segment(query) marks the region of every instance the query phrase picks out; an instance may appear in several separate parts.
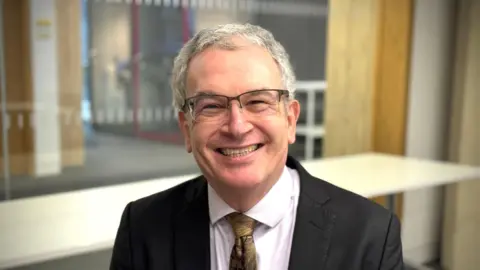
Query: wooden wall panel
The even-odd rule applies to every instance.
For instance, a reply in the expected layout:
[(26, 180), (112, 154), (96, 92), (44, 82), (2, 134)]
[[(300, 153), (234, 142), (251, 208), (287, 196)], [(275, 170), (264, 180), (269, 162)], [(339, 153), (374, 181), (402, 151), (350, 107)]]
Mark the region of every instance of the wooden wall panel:
[[(452, 100), (450, 126), (449, 151), (449, 161), (476, 166), (480, 166), (480, 36), (480, 1), (468, 0), (458, 0), (457, 8), (456, 42), (454, 68), (454, 80), (452, 90)], [(475, 180), (447, 186), (445, 194), (443, 224), (442, 250), (441, 254), (442, 269), (451, 270), (477, 270), (480, 264), (479, 252), (480, 248), (480, 210), (477, 196), (480, 192), (480, 178)]]
[[(328, 87), (326, 98), (324, 156), (335, 156), (360, 153), (370, 151), (403, 155), (405, 146), (405, 129), (408, 89), (408, 82), (411, 34), (411, 26), (413, 18), (413, 0), (386, 1), (382, 0), (356, 1), (352, 0), (329, 1), (329, 22), (327, 54), (327, 77)], [(384, 206), (386, 202), (385, 197), (371, 198)], [(398, 197), (397, 205), (401, 205), (401, 197)], [(401, 217), (401, 208), (396, 211)]]
[(377, 61), (375, 81), (374, 97), (373, 130), (372, 143), (374, 151), (403, 155), (405, 148), (405, 134), (409, 77), (411, 34), (413, 8), (413, 4), (411, 0), (405, 0), (401, 1), (380, 1), (381, 5), (379, 13), (379, 29), (377, 53)]
[(57, 37), (58, 62), (59, 80), (59, 104), (60, 112), (59, 117), (61, 140), (61, 152), (62, 166), (69, 166), (82, 165), (85, 159), (83, 126), (81, 119), (82, 90), (83, 82), (83, 72), (81, 58), (81, 5), (79, 0), (56, 0)]
[(325, 97), (325, 107), (324, 118), (326, 134), (324, 138), (323, 156), (328, 157), (366, 152), (372, 150), (372, 139), (373, 126), (372, 119), (373, 109), (374, 73), (377, 32), (376, 34), (377, 0), (358, 1), (346, 0), (336, 0), (329, 3), (327, 43), (327, 66), (326, 71), (328, 87)]
[[(32, 113), (32, 100), (33, 95), (32, 88), (31, 63), (30, 42), (30, 13), (29, 0), (3, 0), (3, 18), (4, 60), (6, 74), (6, 96), (7, 110), (9, 117), (8, 143), (10, 172), (13, 175), (33, 173), (34, 131), (30, 124), (30, 117)], [(3, 143), (0, 139), (0, 155), (3, 155)], [(0, 170), (3, 170), (4, 158), (2, 157), (0, 166)]]
[[(379, 14), (376, 62), (376, 69), (374, 96), (372, 148), (374, 152), (378, 152), (399, 155), (405, 155), (406, 124), (408, 105), (408, 96), (409, 76), (413, 15), (413, 0), (403, 0), (401, 1), (379, 1)], [(403, 195), (399, 194), (396, 198), (396, 211), (399, 216), (402, 216)], [(374, 199), (385, 205), (385, 197)]]

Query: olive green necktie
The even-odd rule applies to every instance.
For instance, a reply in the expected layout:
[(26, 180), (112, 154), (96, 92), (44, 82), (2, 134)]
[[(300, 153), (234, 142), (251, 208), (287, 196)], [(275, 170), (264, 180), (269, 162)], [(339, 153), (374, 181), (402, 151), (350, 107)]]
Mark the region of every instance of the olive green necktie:
[(253, 236), (253, 231), (256, 224), (255, 220), (247, 216), (240, 213), (233, 213), (226, 216), (226, 218), (231, 225), (233, 229), (235, 236), (235, 241), (230, 258), (230, 263), (229, 270), (257, 270), (256, 251)]

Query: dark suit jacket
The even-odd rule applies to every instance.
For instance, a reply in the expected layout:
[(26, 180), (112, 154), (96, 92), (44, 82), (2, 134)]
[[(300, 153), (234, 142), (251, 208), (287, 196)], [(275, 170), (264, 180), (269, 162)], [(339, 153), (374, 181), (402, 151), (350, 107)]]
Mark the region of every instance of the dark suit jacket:
[[(300, 194), (294, 232), (289, 269), (302, 270), (350, 270), (403, 269), (402, 248), (400, 234), (400, 224), (397, 217), (382, 207), (360, 196), (313, 177), (295, 160), (289, 156), (287, 166), (298, 171), (300, 178)], [(201, 176), (170, 189), (138, 200), (127, 205), (122, 216), (114, 246), (110, 269), (128, 269), (145, 270), (149, 269), (168, 270), (210, 270), (210, 251), (208, 199), (206, 182)]]

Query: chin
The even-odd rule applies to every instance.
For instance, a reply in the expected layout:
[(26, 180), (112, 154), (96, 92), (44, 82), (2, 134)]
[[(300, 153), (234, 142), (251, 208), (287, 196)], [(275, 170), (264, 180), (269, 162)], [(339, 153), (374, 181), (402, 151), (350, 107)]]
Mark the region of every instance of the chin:
[(242, 189), (254, 188), (263, 182), (263, 177), (257, 172), (250, 172), (236, 169), (232, 169), (228, 171), (226, 170), (218, 174), (217, 181), (219, 181), (223, 184), (232, 187)]
[(199, 155), (200, 164), (205, 166), (200, 166), (204, 175), (221, 185), (233, 188), (244, 189), (254, 188), (262, 184), (266, 180), (269, 163), (267, 162), (268, 158), (266, 154), (267, 145), (262, 145), (261, 147), (247, 155), (236, 157), (225, 156), (214, 149), (209, 149), (203, 152), (205, 155)]

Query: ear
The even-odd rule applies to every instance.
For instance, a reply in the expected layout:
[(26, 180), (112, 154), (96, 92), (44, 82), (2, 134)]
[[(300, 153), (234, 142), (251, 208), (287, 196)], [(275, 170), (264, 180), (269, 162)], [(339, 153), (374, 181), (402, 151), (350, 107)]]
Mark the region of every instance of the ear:
[(182, 132), (184, 139), (186, 149), (188, 153), (191, 153), (192, 151), (191, 141), (190, 132), (189, 121), (187, 118), (187, 117), (184, 112), (180, 111), (178, 114), (179, 126)]
[(288, 102), (287, 109), (288, 139), (289, 144), (293, 144), (295, 142), (296, 138), (296, 126), (300, 113), (300, 105), (298, 101), (297, 100), (293, 100)]

